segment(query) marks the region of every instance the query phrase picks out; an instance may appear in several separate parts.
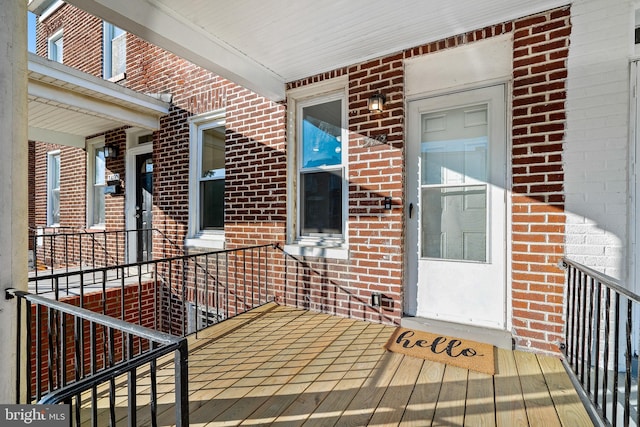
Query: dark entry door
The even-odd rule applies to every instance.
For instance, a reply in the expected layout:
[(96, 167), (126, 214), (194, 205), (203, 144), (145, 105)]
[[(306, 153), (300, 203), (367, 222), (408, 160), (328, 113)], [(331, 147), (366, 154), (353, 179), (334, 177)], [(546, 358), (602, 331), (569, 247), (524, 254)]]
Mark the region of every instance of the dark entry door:
[(138, 231), (137, 242), (137, 262), (147, 261), (152, 259), (152, 245), (153, 235), (152, 226), (153, 178), (153, 165), (151, 152), (136, 156), (136, 167), (137, 175), (136, 180), (137, 184), (136, 195), (136, 227)]

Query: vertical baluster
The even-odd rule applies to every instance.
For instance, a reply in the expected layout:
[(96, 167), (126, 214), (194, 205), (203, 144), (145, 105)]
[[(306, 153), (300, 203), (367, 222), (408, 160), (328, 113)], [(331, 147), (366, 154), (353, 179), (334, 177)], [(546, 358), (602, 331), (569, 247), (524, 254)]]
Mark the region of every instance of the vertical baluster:
[(186, 275), (185, 258), (181, 258), (181, 270), (180, 274), (181, 280), (181, 301), (182, 305), (181, 310), (181, 335), (184, 336), (186, 335), (186, 294), (187, 290), (186, 285)]
[(173, 281), (172, 268), (173, 262), (169, 260), (168, 273), (169, 280), (168, 287), (168, 309), (169, 307), (168, 313), (169, 319), (168, 325), (170, 333), (173, 333), (173, 321), (172, 304), (173, 294), (172, 296)]
[(225, 271), (226, 275), (225, 286), (224, 286), (227, 293), (226, 296), (227, 314), (227, 318), (229, 318), (231, 309), (230, 307), (229, 292), (229, 252), (225, 252), (224, 255), (225, 263)]
[(630, 396), (631, 392), (632, 356), (631, 338), (632, 334), (632, 300), (627, 297), (626, 324), (625, 342), (626, 346), (625, 357), (625, 381), (624, 404), (624, 426), (628, 427), (631, 417)]
[[(155, 357), (150, 363), (150, 403), (151, 419), (152, 427), (157, 427), (157, 365)], [(158, 346), (150, 340), (148, 344), (150, 348), (154, 349)], [(178, 404), (178, 402), (175, 403)]]
[(54, 389), (54, 345), (52, 325), (53, 310), (51, 308), (47, 308), (47, 326), (48, 348), (47, 370), (48, 376), (48, 393), (52, 392)]
[(595, 326), (593, 322), (594, 316), (594, 300), (595, 296), (594, 294), (595, 290), (594, 279), (590, 278), (588, 282), (589, 284), (589, 300), (588, 329), (588, 335), (586, 343), (588, 347), (587, 354), (587, 375), (585, 391), (590, 395), (591, 389), (592, 355), (594, 346), (593, 339), (593, 330)]
[[(17, 319), (16, 352), (16, 372), (15, 395), (15, 403), (20, 404), (22, 373), (21, 359), (22, 349), (22, 344), (21, 339), (23, 322), (22, 321), (23, 314), (22, 311), (22, 298), (17, 296)], [(26, 381), (30, 381), (30, 377), (26, 377)], [(30, 363), (30, 359), (27, 359), (27, 363)], [(27, 328), (31, 326), (27, 323)], [(21, 402), (24, 403), (29, 403), (27, 402)]]
[[(84, 341), (82, 340), (83, 322), (80, 317), (74, 317), (74, 330), (75, 352), (75, 380), (78, 381), (84, 376), (84, 350)], [(81, 393), (79, 392), (76, 396), (75, 414), (76, 424), (79, 424), (80, 420)]]
[[(69, 263), (70, 265), (69, 259), (68, 240), (69, 236), (68, 234), (64, 234), (65, 260), (65, 273), (69, 274)], [(69, 294), (69, 278), (68, 274), (65, 278), (66, 292), (68, 296)]]
[(42, 307), (38, 304), (34, 305), (36, 312), (36, 367), (35, 365), (36, 373), (36, 401), (39, 401), (42, 396), (42, 380), (43, 382), (42, 373), (42, 362), (43, 364), (42, 355), (42, 344), (43, 340), (42, 331)]
[(587, 322), (587, 297), (588, 277), (585, 275), (583, 279), (583, 283), (581, 284), (582, 292), (581, 300), (582, 298), (580, 313), (581, 311), (581, 320), (580, 318), (581, 325), (580, 332), (581, 330), (580, 338), (581, 346), (580, 361), (581, 365), (580, 378), (580, 382), (584, 387), (585, 381), (585, 369), (588, 370), (590, 366), (585, 366), (585, 361), (587, 358), (588, 348), (588, 344), (586, 340), (586, 331), (591, 327)]
[[(115, 403), (116, 391), (115, 378), (111, 377), (110, 380), (109, 403), (111, 427), (116, 425), (115, 414)], [(109, 328), (109, 335), (108, 333), (109, 342), (108, 349), (109, 347), (108, 356), (109, 367), (113, 367), (115, 362), (114, 359), (115, 347), (114, 338), (115, 340), (113, 328)]]
[(175, 388), (176, 402), (175, 406), (176, 414), (176, 427), (185, 427), (189, 426), (188, 384), (188, 352), (187, 341), (183, 340), (178, 349), (175, 364)]
[[(198, 274), (197, 269), (198, 265), (197, 256), (193, 260), (193, 298), (193, 302), (195, 310), (195, 328), (196, 334), (201, 328), (199, 320), (200, 317), (199, 312), (199, 306), (198, 301), (199, 297), (198, 292), (198, 282), (197, 278)], [(208, 313), (205, 310), (204, 312), (202, 329), (207, 326)], [(187, 319), (187, 325), (189, 320)]]
[[(137, 395), (136, 372), (136, 367), (131, 367), (128, 372), (128, 410), (128, 425), (131, 427), (137, 427)], [(133, 335), (127, 332), (126, 336), (128, 345), (127, 359), (130, 360), (134, 357), (133, 340)]]
[(61, 383), (64, 388), (67, 382), (67, 315), (64, 313), (60, 313), (60, 329), (61, 351), (60, 359), (61, 371)]
[[(30, 403), (32, 400), (32, 387), (31, 383), (32, 379), (32, 368), (31, 361), (33, 357), (32, 346), (33, 341), (32, 332), (32, 308), (37, 308), (38, 307), (33, 305), (28, 300), (25, 305), (26, 317), (26, 387), (26, 403)], [(35, 371), (38, 372), (37, 366)]]
[(620, 294), (616, 291), (614, 291), (614, 359), (612, 375), (613, 379), (612, 394), (612, 417), (613, 421), (612, 425), (617, 425), (618, 408), (618, 378), (619, 366), (620, 324)]
[[(90, 322), (90, 354), (91, 374), (95, 376), (97, 369), (97, 342), (96, 344), (97, 334), (96, 325), (94, 322)], [(98, 423), (97, 404), (97, 386), (93, 385), (91, 392), (91, 413), (92, 425), (97, 427)]]
[[(205, 309), (208, 314), (210, 311), (210, 305), (209, 296), (210, 298), (209, 289), (209, 253), (205, 254), (204, 267), (204, 282), (205, 290), (204, 288), (205, 302)], [(218, 320), (217, 315), (217, 311), (213, 311), (215, 310), (211, 308), (211, 312), (216, 313), (215, 316), (215, 324)]]
[(595, 353), (596, 359), (594, 365), (594, 389), (593, 393), (595, 406), (598, 407), (599, 397), (598, 390), (599, 392), (599, 385), (601, 361), (600, 349), (601, 339), (601, 322), (602, 304), (603, 293), (600, 281), (596, 281), (596, 297), (595, 301), (596, 307), (595, 311), (596, 315), (595, 325), (596, 329), (595, 338)]
[[(215, 304), (217, 308), (218, 315), (219, 315), (221, 306), (219, 291), (220, 293), (219, 284), (219, 256), (217, 252), (215, 255), (215, 261), (216, 265), (215, 272)], [(223, 313), (223, 319), (226, 319), (226, 314), (225, 316), (224, 311), (222, 311)]]
[(580, 380), (582, 382), (584, 378), (580, 377), (581, 365), (582, 365), (581, 352), (582, 343), (580, 339), (581, 331), (584, 326), (581, 322), (581, 304), (582, 290), (585, 279), (585, 275), (581, 273), (579, 276), (579, 280), (575, 292), (575, 309), (574, 313), (576, 326), (574, 339), (575, 341), (575, 351), (574, 358), (575, 362), (574, 369)]
[(604, 362), (603, 371), (602, 394), (602, 405), (603, 417), (607, 419), (607, 392), (609, 375), (608, 377), (609, 358), (610, 322), (611, 297), (609, 288), (605, 288), (605, 321), (604, 344)]

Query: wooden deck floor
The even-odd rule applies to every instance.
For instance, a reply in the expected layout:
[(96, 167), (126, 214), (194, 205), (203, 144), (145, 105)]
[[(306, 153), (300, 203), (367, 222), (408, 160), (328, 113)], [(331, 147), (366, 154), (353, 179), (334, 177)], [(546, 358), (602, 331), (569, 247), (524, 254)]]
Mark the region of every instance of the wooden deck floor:
[[(384, 351), (383, 347), (394, 327), (352, 320), (269, 304), (259, 309), (219, 324), (190, 339), (189, 371), (190, 421), (192, 426), (266, 426), (464, 426), (588, 426), (592, 424), (559, 359), (520, 352), (498, 350), (497, 374), (492, 376)], [(160, 425), (172, 425), (174, 417), (172, 386), (162, 384), (163, 374), (169, 381), (174, 372), (158, 373), (159, 389), (158, 407), (161, 414)], [(138, 423), (143, 426), (149, 409), (140, 408)], [(118, 399), (126, 400), (126, 394), (118, 393)], [(145, 390), (138, 390), (139, 401)], [(119, 413), (124, 422), (126, 413)]]

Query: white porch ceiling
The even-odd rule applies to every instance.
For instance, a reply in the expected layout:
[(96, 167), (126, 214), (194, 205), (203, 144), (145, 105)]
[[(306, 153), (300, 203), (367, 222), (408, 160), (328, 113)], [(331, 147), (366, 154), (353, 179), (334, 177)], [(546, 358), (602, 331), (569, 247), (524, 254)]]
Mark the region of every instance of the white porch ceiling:
[(275, 100), (284, 99), (285, 83), (422, 44), (571, 3), (571, 0), (345, 0), (104, 0), (68, 0), (73, 4), (138, 36), (220, 75)]
[(118, 85), (29, 53), (28, 66), (28, 115), (29, 127), (28, 134), (29, 140), (33, 140), (80, 147), (85, 147), (85, 137), (126, 125), (153, 130), (159, 129), (159, 118), (168, 113), (168, 104), (153, 97), (141, 94)]

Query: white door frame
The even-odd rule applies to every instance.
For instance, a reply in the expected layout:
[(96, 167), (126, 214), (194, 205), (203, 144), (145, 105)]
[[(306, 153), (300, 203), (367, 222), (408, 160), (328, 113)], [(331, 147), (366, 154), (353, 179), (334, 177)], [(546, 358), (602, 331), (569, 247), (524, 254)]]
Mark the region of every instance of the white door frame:
[[(504, 103), (504, 124), (505, 154), (504, 165), (505, 169), (504, 196), (504, 236), (505, 240), (504, 257), (504, 317), (503, 324), (500, 329), (511, 330), (512, 324), (511, 272), (511, 199), (511, 163), (510, 122), (510, 90), (510, 86), (503, 81), (472, 88), (466, 88), (448, 93), (437, 93), (429, 96), (415, 97), (407, 101), (406, 109), (410, 111), (410, 103), (436, 97), (459, 94), (498, 85), (503, 86), (505, 96)], [(406, 315), (415, 316), (418, 309), (418, 278), (419, 250), (420, 240), (417, 232), (420, 213), (418, 207), (417, 189), (412, 186), (418, 183), (417, 172), (414, 167), (407, 165), (406, 189), (406, 206), (407, 211), (406, 222), (406, 258), (407, 262), (404, 307)], [(407, 144), (414, 143), (413, 136), (407, 133)], [(413, 156), (407, 155), (407, 163), (409, 160)], [(408, 124), (407, 130), (413, 125)]]
[[(126, 170), (125, 214), (125, 224), (126, 230), (134, 230), (137, 228), (136, 209), (136, 198), (137, 180), (136, 159), (138, 155), (152, 153), (153, 149), (152, 143), (148, 143), (143, 145), (137, 145), (137, 137), (142, 132), (133, 130), (127, 133)], [(132, 233), (128, 233), (127, 259), (129, 263), (133, 263), (137, 262), (137, 235), (133, 235)]]

